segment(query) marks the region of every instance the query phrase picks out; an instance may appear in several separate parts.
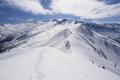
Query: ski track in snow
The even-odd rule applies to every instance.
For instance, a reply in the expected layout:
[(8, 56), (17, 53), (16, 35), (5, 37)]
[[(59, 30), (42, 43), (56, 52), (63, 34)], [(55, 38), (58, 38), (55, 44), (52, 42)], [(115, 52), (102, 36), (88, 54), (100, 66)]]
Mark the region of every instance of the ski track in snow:
[(39, 56), (38, 54), (38, 58), (37, 56), (38, 60), (35, 65), (34, 68), (35, 73), (34, 71), (31, 75), (31, 79), (29, 80), (43, 80), (44, 76), (44, 74), (42, 74), (42, 73), (39, 69), (40, 67), (39, 66), (42, 59), (43, 54), (44, 56), (45, 50), (43, 50), (40, 54)]

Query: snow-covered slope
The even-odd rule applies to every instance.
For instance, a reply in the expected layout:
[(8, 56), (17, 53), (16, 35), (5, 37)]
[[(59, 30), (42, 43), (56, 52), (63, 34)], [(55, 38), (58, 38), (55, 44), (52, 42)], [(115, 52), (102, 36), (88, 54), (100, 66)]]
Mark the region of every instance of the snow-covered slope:
[[(31, 22), (16, 24), (7, 24), (0, 26), (0, 53), (1, 51), (0, 58), (0, 79), (3, 80), (120, 80), (120, 44), (110, 35), (115, 34), (119, 34), (119, 25), (112, 25), (112, 30), (110, 26), (106, 25), (102, 25), (102, 27), (99, 25), (91, 23), (86, 23), (78, 21), (69, 21), (65, 19), (61, 20), (54, 20)], [(118, 31), (118, 32), (114, 31), (114, 29)], [(115, 37), (118, 38), (118, 36)]]

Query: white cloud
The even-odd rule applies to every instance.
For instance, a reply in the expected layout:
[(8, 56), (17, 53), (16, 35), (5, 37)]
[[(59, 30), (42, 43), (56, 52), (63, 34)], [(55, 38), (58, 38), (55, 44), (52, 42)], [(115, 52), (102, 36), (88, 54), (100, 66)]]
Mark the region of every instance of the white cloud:
[(104, 18), (113, 16), (120, 15), (120, 3), (112, 5), (107, 5), (103, 2), (101, 2), (97, 0), (50, 0), (52, 1), (50, 6), (52, 10), (48, 10), (44, 9), (42, 5), (40, 4), (40, 0), (4, 0), (7, 2), (11, 5), (13, 5), (18, 8), (25, 11), (34, 13), (35, 14), (47, 14), (47, 13), (55, 15), (54, 14), (54, 13), (58, 13), (69, 14), (79, 16), (84, 19), (85, 18), (89, 19)]
[(10, 5), (16, 7), (22, 10), (27, 12), (31, 12), (35, 14), (41, 14), (39, 13), (43, 14), (50, 13), (50, 11), (46, 10), (40, 5), (39, 0), (4, 0)]
[(51, 7), (55, 13), (62, 13), (71, 14), (79, 16), (83, 18), (88, 18), (93, 19), (98, 18), (102, 18), (118, 15), (120, 15), (120, 4), (112, 5), (106, 5), (105, 3), (97, 1), (98, 0), (53, 0), (52, 3)]

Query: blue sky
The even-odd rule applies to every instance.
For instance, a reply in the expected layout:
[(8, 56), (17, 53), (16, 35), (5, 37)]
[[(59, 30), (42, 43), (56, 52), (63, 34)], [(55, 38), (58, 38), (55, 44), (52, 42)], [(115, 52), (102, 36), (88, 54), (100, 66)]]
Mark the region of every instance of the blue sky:
[(120, 3), (120, 0), (99, 0), (97, 1), (101, 1), (105, 2), (105, 3), (110, 5)]
[(37, 20), (53, 18), (64, 18), (77, 19), (96, 22), (114, 22), (112, 23), (118, 22), (119, 24), (120, 20), (120, 0), (20, 0), (0, 0), (0, 23), (12, 23), (21, 21), (25, 21), (33, 19)]

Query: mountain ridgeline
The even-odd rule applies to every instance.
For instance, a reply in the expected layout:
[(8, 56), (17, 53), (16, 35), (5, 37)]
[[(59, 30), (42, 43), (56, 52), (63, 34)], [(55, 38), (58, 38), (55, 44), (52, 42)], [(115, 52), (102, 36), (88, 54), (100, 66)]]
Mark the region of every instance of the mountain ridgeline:
[[(3, 55), (7, 55), (7, 53), (22, 46), (23, 47), (37, 48), (40, 47), (49, 47), (54, 48), (66, 53), (71, 54), (74, 52), (77, 53), (84, 55), (88, 58), (90, 62), (97, 65), (97, 66), (110, 71), (120, 76), (120, 32), (120, 24), (114, 24), (116, 23), (110, 24), (104, 24), (88, 23), (80, 21), (76, 21), (64, 19), (59, 20), (55, 19), (54, 20), (38, 21), (32, 21), (23, 23), (15, 24), (6, 24), (0, 25), (0, 55), (5, 54)], [(3, 56), (0, 56), (0, 60), (1, 58)], [(81, 51), (81, 50), (83, 50), (82, 54)]]

